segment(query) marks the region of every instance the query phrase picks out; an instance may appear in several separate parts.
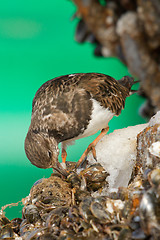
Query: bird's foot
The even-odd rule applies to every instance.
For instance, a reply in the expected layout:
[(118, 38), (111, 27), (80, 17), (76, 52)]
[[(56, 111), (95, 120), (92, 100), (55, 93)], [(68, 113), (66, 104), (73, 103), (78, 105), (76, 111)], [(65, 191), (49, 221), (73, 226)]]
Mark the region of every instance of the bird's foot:
[(76, 170), (87, 158), (87, 156), (90, 151), (92, 151), (92, 154), (95, 160), (97, 161), (96, 155), (95, 144), (92, 142), (87, 148), (84, 152), (79, 160), (76, 165), (75, 168)]
[(96, 145), (92, 143), (88, 146), (90, 149), (91, 152), (92, 150), (92, 154), (95, 160), (97, 161), (97, 159), (95, 147)]
[(95, 160), (97, 161), (96, 152), (95, 147), (96, 145), (108, 131), (109, 129), (109, 127), (105, 127), (107, 128), (103, 129), (96, 139), (92, 142), (84, 152), (80, 159), (78, 161), (75, 167), (76, 170), (84, 161), (86, 159), (89, 152), (92, 151), (92, 154)]
[[(97, 143), (95, 141), (95, 140), (90, 144), (89, 145), (85, 152), (84, 151), (84, 155), (83, 159), (87, 158), (88, 153), (91, 151), (93, 156), (96, 161), (97, 161), (96, 152), (95, 147)], [(86, 155), (85, 153), (86, 151)]]

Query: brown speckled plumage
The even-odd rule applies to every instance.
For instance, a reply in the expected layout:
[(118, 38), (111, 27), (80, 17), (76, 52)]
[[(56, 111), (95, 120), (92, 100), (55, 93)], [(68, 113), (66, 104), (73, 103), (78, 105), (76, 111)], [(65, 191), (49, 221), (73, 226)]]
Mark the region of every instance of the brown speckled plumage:
[[(43, 143), (38, 140), (40, 144), (44, 145), (44, 138), (47, 143), (45, 143), (50, 152), (52, 151), (51, 146), (56, 145), (57, 150), (58, 143), (75, 138), (82, 134), (87, 128), (91, 119), (93, 108), (93, 99), (96, 100), (103, 109), (107, 109), (115, 115), (119, 115), (125, 104), (125, 99), (130, 93), (131, 87), (133, 84), (133, 78), (127, 77), (122, 78), (119, 82), (113, 78), (107, 75), (96, 73), (80, 73), (78, 74), (72, 74), (58, 77), (48, 81), (42, 85), (36, 93), (32, 105), (32, 115), (31, 124), (25, 142), (25, 148), (27, 156), (34, 165), (38, 166), (37, 157), (35, 157), (37, 149), (44, 146), (37, 146), (36, 152), (32, 142), (33, 134), (35, 138), (39, 135), (43, 138)], [(53, 163), (49, 165), (41, 163), (39, 167), (50, 167), (50, 165), (55, 168)], [(58, 161), (58, 149), (57, 152), (56, 161)], [(45, 156), (43, 156), (43, 161), (45, 161)]]

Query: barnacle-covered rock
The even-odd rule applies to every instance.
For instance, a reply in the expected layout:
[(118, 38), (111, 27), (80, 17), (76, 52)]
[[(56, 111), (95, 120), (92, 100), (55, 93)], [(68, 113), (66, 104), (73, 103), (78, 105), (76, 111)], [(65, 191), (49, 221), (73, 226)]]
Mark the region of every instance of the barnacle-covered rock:
[(137, 161), (140, 166), (142, 166), (142, 169), (149, 168), (160, 167), (160, 158), (159, 153), (154, 147), (160, 140), (160, 124), (155, 124), (154, 126), (150, 126), (146, 128), (140, 133), (138, 134), (137, 141)]
[(138, 7), (137, 11), (139, 16), (139, 18), (142, 22), (144, 26), (145, 32), (147, 34), (148, 38), (148, 42), (150, 47), (154, 49), (158, 48), (160, 45), (160, 19), (159, 17), (160, 13), (160, 9), (159, 2), (156, 0), (138, 0), (137, 3), (138, 3)]
[[(0, 212), (0, 239), (33, 240), (58, 240), (71, 239), (75, 240), (79, 239), (84, 240), (94, 239), (101, 240), (115, 240), (142, 239), (147, 240), (160, 239), (160, 169), (158, 161), (159, 157), (157, 149), (160, 149), (152, 144), (159, 142), (159, 132), (160, 112), (150, 120), (150, 121), (145, 129), (136, 127), (137, 131), (142, 130), (138, 135), (138, 149), (137, 158), (134, 163), (138, 170), (136, 174), (130, 174), (130, 179), (127, 185), (110, 190), (108, 184), (108, 179), (110, 176), (104, 166), (101, 165), (98, 157), (98, 162), (93, 164), (89, 160), (84, 163), (75, 171), (75, 163), (67, 163), (68, 178), (64, 179), (60, 174), (56, 173), (52, 174), (48, 179), (41, 179), (36, 182), (31, 189), (29, 196), (22, 200), (24, 206), (22, 212), (22, 218), (17, 218), (10, 220), (5, 217), (4, 211), (7, 206), (16, 205), (14, 204), (9, 204), (3, 207)], [(131, 142), (136, 143), (135, 130)], [(150, 164), (147, 163), (148, 157), (150, 157)], [(100, 184), (96, 189), (94, 184)], [(136, 149), (134, 145), (134, 153), (136, 153)], [(110, 166), (113, 161), (109, 161)], [(121, 144), (121, 148), (125, 147)]]
[(151, 235), (155, 238), (153, 239), (159, 239), (160, 235), (160, 193), (159, 189), (160, 177), (160, 169), (155, 169), (148, 174), (148, 179), (151, 184), (152, 187), (144, 193), (140, 204), (139, 212), (141, 220), (141, 224), (142, 228), (147, 235)]
[(89, 41), (93, 43), (95, 47), (94, 54), (97, 56), (102, 56), (106, 57), (115, 56), (119, 58), (129, 69), (130, 73), (137, 77), (140, 81), (140, 89), (139, 94), (147, 99), (141, 110), (141, 115), (149, 118), (158, 111), (160, 110), (160, 49), (160, 5), (159, 0), (122, 0), (118, 1), (114, 0), (91, 0), (87, 1), (81, 0), (73, 0), (73, 1), (77, 7), (78, 17), (80, 17), (76, 33), (77, 39), (80, 42), (87, 41), (87, 36), (88, 34), (95, 37), (96, 41)]
[[(79, 36), (81, 32), (81, 36), (77, 38), (80, 39), (84, 39), (84, 37), (83, 37), (86, 33), (86, 29), (95, 36), (96, 40), (105, 47), (105, 52), (107, 56), (111, 56), (116, 55), (117, 49), (117, 44), (119, 41), (117, 36), (115, 23), (116, 23), (117, 16), (114, 10), (117, 8), (116, 3), (114, 4), (108, 4), (105, 8), (99, 4), (97, 0), (91, 0), (87, 3), (83, 1), (75, 0), (74, 2), (77, 4), (79, 11), (80, 16), (82, 17), (84, 22), (85, 22), (84, 29), (78, 27), (78, 36)], [(77, 33), (76, 31), (76, 35), (77, 37)]]

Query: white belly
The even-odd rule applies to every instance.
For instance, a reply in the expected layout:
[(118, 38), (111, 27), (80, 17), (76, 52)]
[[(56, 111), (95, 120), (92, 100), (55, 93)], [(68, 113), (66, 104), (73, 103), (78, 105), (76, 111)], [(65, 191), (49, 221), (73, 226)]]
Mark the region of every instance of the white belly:
[(100, 130), (107, 127), (109, 122), (115, 114), (112, 113), (112, 112), (105, 108), (100, 105), (96, 100), (92, 99), (93, 104), (93, 108), (92, 112), (91, 119), (87, 128), (82, 135), (78, 136), (78, 138), (85, 137), (92, 135), (96, 133)]
[(78, 136), (72, 139), (64, 141), (62, 144), (65, 149), (66, 147), (66, 145), (70, 145), (73, 144), (73, 140), (74, 141), (81, 138), (87, 137), (96, 133), (100, 130), (107, 127), (109, 122), (115, 114), (110, 111), (107, 109), (101, 106), (96, 100), (92, 99), (93, 107), (92, 113), (91, 116), (91, 120), (90, 120), (88, 125), (84, 132)]

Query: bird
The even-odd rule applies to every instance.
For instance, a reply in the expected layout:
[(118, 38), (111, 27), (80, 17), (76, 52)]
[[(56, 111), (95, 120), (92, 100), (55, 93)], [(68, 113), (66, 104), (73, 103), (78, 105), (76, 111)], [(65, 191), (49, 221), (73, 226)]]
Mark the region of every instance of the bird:
[(66, 149), (68, 145), (72, 144), (75, 140), (96, 134), (100, 129), (102, 131), (97, 138), (89, 145), (76, 164), (77, 169), (85, 159), (90, 150), (92, 152), (94, 157), (96, 160), (96, 154), (95, 147), (97, 143), (107, 132), (109, 128), (108, 124), (112, 117), (120, 115), (121, 111), (124, 107), (126, 98), (136, 90), (131, 90), (132, 85), (135, 83), (134, 78), (125, 75), (122, 79), (117, 80), (110, 76), (105, 74), (92, 72), (94, 73), (75, 73), (54, 78), (44, 83), (38, 90), (33, 98), (31, 122), (25, 139), (25, 154), (32, 164), (40, 168), (52, 168), (56, 170), (64, 176), (67, 177), (68, 173), (63, 164), (58, 161), (59, 149), (58, 144), (61, 143), (62, 151), (61, 157), (64, 164), (66, 162), (67, 154)]

